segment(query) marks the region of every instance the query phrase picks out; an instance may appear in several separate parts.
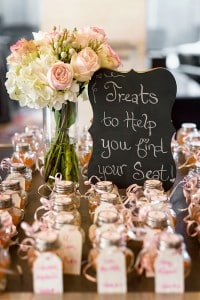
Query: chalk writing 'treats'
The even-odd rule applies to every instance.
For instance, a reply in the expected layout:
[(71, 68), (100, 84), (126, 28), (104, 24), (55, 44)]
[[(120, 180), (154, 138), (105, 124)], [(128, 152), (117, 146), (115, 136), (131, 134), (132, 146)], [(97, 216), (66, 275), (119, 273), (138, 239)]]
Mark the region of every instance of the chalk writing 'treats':
[(144, 92), (144, 88), (143, 84), (140, 84), (140, 92), (138, 93), (126, 93), (122, 91), (123, 89), (123, 87), (118, 85), (116, 82), (112, 81), (109, 81), (104, 84), (104, 89), (107, 90), (108, 90), (108, 92), (106, 96), (106, 101), (111, 102), (116, 101), (120, 103), (125, 102), (130, 102), (136, 104), (148, 104), (148, 103), (152, 104), (156, 104), (158, 103), (158, 99), (156, 94), (152, 92)]

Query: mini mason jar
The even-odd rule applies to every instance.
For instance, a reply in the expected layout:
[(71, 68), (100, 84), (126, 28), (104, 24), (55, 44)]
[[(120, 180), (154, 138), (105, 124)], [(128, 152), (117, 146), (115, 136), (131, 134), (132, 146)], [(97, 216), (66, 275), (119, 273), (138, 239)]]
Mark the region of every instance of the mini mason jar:
[(60, 196), (50, 200), (48, 200), (51, 204), (49, 208), (48, 212), (44, 213), (41, 217), (38, 217), (38, 212), (43, 209), (44, 209), (44, 206), (39, 207), (36, 211), (35, 214), (35, 219), (38, 220), (40, 219), (43, 222), (49, 227), (52, 227), (54, 223), (57, 214), (58, 214), (62, 212), (67, 212), (73, 216), (74, 221), (76, 225), (80, 226), (81, 224), (81, 217), (80, 213), (76, 207), (74, 205), (73, 199), (69, 197), (64, 196)]
[(197, 125), (194, 123), (183, 123), (182, 122), (181, 127), (177, 132), (177, 143), (178, 141), (179, 145), (183, 145), (185, 142), (185, 138), (192, 132), (197, 132)]
[(23, 258), (27, 258), (30, 269), (32, 270), (33, 266), (34, 263), (37, 257), (42, 253), (47, 252), (51, 252), (59, 256), (58, 254), (59, 252), (59, 246), (60, 246), (58, 238), (58, 233), (54, 230), (51, 229), (50, 231), (46, 230), (41, 231), (35, 234), (34, 237), (34, 241), (32, 246), (28, 248), (27, 254), (28, 255)]
[(149, 179), (144, 182), (144, 194), (147, 198), (147, 199), (151, 200), (151, 197), (155, 195), (159, 195), (164, 193), (164, 188), (163, 190), (162, 182), (160, 180), (154, 179)]
[(12, 180), (7, 179), (3, 181), (2, 181), (1, 185), (3, 194), (4, 193), (10, 195), (15, 206), (20, 208), (23, 209), (24, 209), (27, 204), (27, 202), (28, 200), (26, 191), (22, 189), (20, 185), (20, 181), (16, 179), (10, 179)]
[(36, 156), (35, 152), (32, 151), (30, 147), (29, 143), (25, 143), (19, 142), (21, 143), (16, 143), (14, 153), (12, 154), (11, 161), (14, 163), (24, 163), (26, 167), (31, 169), (35, 167), (36, 161)]
[(49, 198), (50, 199), (56, 198), (62, 196), (66, 196), (72, 198), (75, 206), (78, 208), (79, 208), (81, 195), (78, 189), (78, 185), (73, 182), (74, 181), (64, 180), (56, 180), (54, 186), (53, 190), (50, 195)]
[(12, 200), (11, 196), (9, 195), (4, 194), (0, 194), (0, 215), (7, 211), (11, 216), (12, 218), (13, 225), (17, 226), (22, 220), (24, 215), (23, 211), (19, 208), (14, 206)]
[(173, 232), (173, 229), (169, 224), (168, 218), (166, 213), (162, 211), (154, 210), (150, 210), (152, 211), (147, 212), (145, 223), (145, 225), (144, 225), (147, 229), (151, 229), (155, 231), (155, 232), (166, 231)]
[(191, 270), (191, 258), (188, 252), (187, 252), (185, 244), (182, 236), (179, 234), (167, 232), (162, 232), (160, 235), (158, 243), (158, 250), (159, 252), (164, 251), (168, 249), (173, 249), (182, 255), (183, 259), (184, 268), (184, 275), (185, 277), (188, 276)]
[(127, 273), (131, 272), (132, 270), (133, 265), (134, 261), (134, 254), (131, 249), (127, 248), (124, 241), (123, 240), (121, 234), (119, 233), (120, 232), (107, 230), (102, 232), (100, 236), (97, 244), (96, 247), (92, 248), (89, 253), (88, 258), (89, 262), (92, 266), (95, 271), (96, 271), (97, 267), (97, 260), (100, 253), (102, 249), (108, 248), (112, 251), (121, 251), (125, 256), (125, 260)]
[(85, 233), (83, 229), (83, 228), (80, 227), (80, 223), (76, 221), (78, 220), (77, 219), (75, 215), (70, 213), (71, 212), (64, 211), (60, 211), (62, 212), (58, 212), (54, 217), (54, 221), (53, 228), (59, 232), (59, 231), (63, 226), (67, 225), (72, 226), (76, 226), (76, 227), (80, 232), (82, 236), (82, 240), (84, 243), (85, 239)]
[(88, 198), (89, 212), (92, 222), (94, 221), (94, 214), (95, 210), (99, 204), (100, 200), (101, 194), (106, 193), (110, 193), (112, 192), (117, 193), (117, 192), (114, 188), (114, 186), (112, 182), (110, 181), (98, 181), (94, 186), (93, 190), (88, 194)]
[(8, 175), (6, 176), (6, 180), (8, 180), (15, 179), (20, 181), (21, 188), (26, 191), (28, 191), (29, 190), (32, 179), (32, 173), (31, 169), (26, 168), (25, 164), (23, 163), (11, 163), (11, 164), (8, 171)]
[(101, 210), (97, 215), (96, 222), (89, 227), (89, 238), (92, 243), (95, 244), (97, 243), (99, 235), (100, 235), (103, 230), (111, 229), (115, 228), (116, 229), (121, 223), (119, 215), (117, 212), (110, 210)]

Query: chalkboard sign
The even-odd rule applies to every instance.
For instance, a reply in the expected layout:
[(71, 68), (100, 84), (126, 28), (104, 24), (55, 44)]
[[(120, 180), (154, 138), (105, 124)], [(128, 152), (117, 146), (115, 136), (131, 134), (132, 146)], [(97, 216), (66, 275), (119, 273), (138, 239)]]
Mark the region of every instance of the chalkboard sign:
[(89, 97), (93, 112), (93, 121), (89, 131), (92, 137), (93, 143), (93, 149), (88, 168), (88, 177), (95, 175), (102, 180), (109, 180), (116, 184), (119, 188), (127, 188), (130, 184), (135, 183), (142, 185), (146, 179), (158, 179), (162, 181), (164, 189), (167, 190), (173, 185), (176, 175), (176, 169), (171, 150), (171, 139), (175, 130), (171, 120), (171, 111), (176, 95), (176, 83), (174, 78), (168, 70), (163, 68), (158, 68), (142, 73), (138, 73), (132, 70), (126, 73), (105, 69), (101, 69), (96, 72), (90, 81), (88, 89)]

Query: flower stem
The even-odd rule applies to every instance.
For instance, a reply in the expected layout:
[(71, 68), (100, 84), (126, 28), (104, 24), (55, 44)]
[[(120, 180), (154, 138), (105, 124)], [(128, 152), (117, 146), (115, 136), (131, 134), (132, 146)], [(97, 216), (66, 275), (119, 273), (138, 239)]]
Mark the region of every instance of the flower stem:
[(44, 178), (47, 183), (47, 181), (51, 182), (50, 177), (55, 177), (56, 173), (62, 173), (62, 180), (70, 180), (78, 182), (78, 175), (79, 171), (78, 166), (78, 160), (73, 141), (70, 141), (69, 130), (70, 126), (74, 124), (76, 120), (76, 107), (75, 103), (67, 101), (67, 103), (62, 105), (62, 109), (58, 111), (54, 111), (54, 116), (56, 124), (56, 128), (55, 137), (45, 155), (44, 162)]

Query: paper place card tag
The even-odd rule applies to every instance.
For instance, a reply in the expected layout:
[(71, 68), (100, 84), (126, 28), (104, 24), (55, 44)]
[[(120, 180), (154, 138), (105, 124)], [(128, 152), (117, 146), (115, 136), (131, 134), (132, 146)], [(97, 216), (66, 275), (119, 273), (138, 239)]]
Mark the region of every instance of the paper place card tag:
[(68, 224), (63, 226), (62, 227), (59, 232), (59, 239), (60, 245), (59, 254), (62, 259), (63, 263), (63, 270), (64, 274), (69, 274), (80, 275), (81, 271), (82, 249), (82, 236), (80, 231), (79, 231), (77, 226)]
[(60, 258), (55, 254), (50, 252), (44, 252), (39, 255), (35, 261), (33, 267), (33, 287), (34, 293), (39, 294), (59, 294), (63, 293), (63, 279), (62, 262)]
[(171, 249), (167, 249), (169, 250), (163, 251), (158, 255), (158, 256), (155, 263), (155, 292), (158, 293), (183, 293), (184, 291), (184, 266), (183, 259), (182, 255), (177, 252), (178, 251)]
[(112, 294), (122, 294), (127, 292), (127, 286), (126, 267), (125, 256), (122, 252), (117, 250), (115, 247), (115, 250), (112, 246), (101, 251), (100, 255), (98, 256), (97, 263), (97, 287), (98, 293)]

